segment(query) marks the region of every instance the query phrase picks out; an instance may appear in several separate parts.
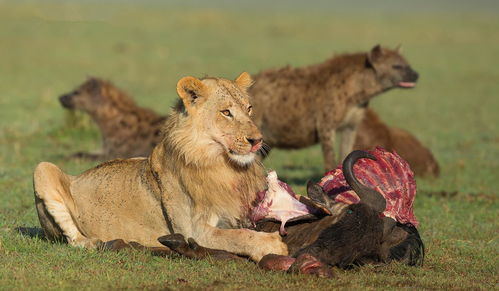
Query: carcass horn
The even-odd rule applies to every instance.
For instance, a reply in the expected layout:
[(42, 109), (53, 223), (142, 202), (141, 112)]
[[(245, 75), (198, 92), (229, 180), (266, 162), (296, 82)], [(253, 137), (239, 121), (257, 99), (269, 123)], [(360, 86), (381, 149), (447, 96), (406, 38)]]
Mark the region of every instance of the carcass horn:
[(359, 150), (355, 150), (348, 155), (343, 162), (343, 174), (348, 184), (359, 197), (361, 202), (371, 207), (375, 210), (379, 212), (383, 212), (386, 207), (386, 201), (384, 197), (377, 191), (366, 186), (359, 182), (354, 174), (353, 167), (357, 160), (363, 158), (367, 158), (373, 160), (378, 160), (374, 156), (367, 152)]

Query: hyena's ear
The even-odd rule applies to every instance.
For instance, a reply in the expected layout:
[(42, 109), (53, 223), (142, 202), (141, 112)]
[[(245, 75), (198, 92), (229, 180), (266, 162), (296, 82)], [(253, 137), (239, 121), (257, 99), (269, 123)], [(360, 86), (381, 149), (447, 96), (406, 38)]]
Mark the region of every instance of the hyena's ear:
[(246, 91), (253, 83), (252, 77), (247, 72), (243, 72), (235, 79), (235, 83), (243, 90)]
[(196, 111), (196, 107), (205, 101), (207, 97), (207, 90), (206, 86), (202, 82), (202, 81), (196, 78), (191, 76), (187, 76), (179, 80), (177, 84), (177, 92), (183, 103), (188, 113), (193, 113)]
[(372, 65), (377, 62), (384, 52), (382, 47), (378, 44), (372, 48), (367, 54), (367, 58), (368, 62)]
[(90, 76), (88, 76), (86, 81), (83, 86), (85, 91), (89, 93), (96, 94), (100, 93), (101, 86), (102, 82), (102, 80), (98, 78)]
[(402, 51), (402, 46), (403, 45), (399, 44), (398, 45), (395, 49), (396, 52), (400, 54)]

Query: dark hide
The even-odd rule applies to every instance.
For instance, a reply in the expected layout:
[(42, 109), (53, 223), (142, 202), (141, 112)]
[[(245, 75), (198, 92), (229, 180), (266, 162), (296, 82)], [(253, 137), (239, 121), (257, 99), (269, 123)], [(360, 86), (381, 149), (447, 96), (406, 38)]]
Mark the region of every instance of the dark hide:
[[(379, 218), (379, 213), (363, 204), (355, 204), (347, 207), (342, 217), (326, 216), (318, 220), (298, 221), (287, 224), (287, 235), (282, 239), (288, 246), (290, 256), (267, 255), (260, 261), (259, 266), (265, 269), (305, 273), (329, 277), (324, 265), (336, 266), (342, 268), (348, 268), (354, 265), (362, 265), (368, 263), (386, 263), (392, 260), (400, 261), (412, 266), (422, 265), (424, 256), (424, 245), (415, 227), (408, 225), (397, 224), (388, 233), (384, 234), (384, 220)], [(198, 245), (190, 238), (187, 243), (182, 235), (176, 234), (159, 238), (160, 242), (179, 254), (195, 259), (211, 258), (224, 260), (241, 258), (225, 251), (209, 249)], [(256, 230), (268, 232), (279, 231), (280, 223), (270, 221), (257, 224)], [(307, 260), (300, 257), (308, 255)]]
[(363, 204), (356, 204), (348, 207), (342, 218), (337, 223), (332, 224), (322, 231), (317, 239), (310, 245), (292, 255), (296, 257), (302, 254), (309, 254), (330, 265), (336, 266), (343, 268), (347, 267), (355, 263), (365, 256), (382, 259), (380, 252), (380, 247), (383, 240), (383, 222), (379, 217), (379, 213), (375, 211)]
[(423, 264), (425, 253), (425, 248), (419, 233), (415, 227), (409, 224), (407, 225), (397, 224), (397, 227), (402, 229), (409, 234), (405, 238), (401, 243), (394, 246), (390, 248), (389, 253), (389, 258), (393, 260), (400, 261), (410, 266), (419, 266)]
[[(358, 181), (353, 172), (353, 166), (357, 160), (363, 158), (376, 159), (373, 155), (362, 151), (355, 151), (348, 155), (343, 164), (344, 175), (349, 185), (360, 198), (360, 204), (337, 204), (317, 184), (309, 183), (306, 189), (312, 202), (323, 208), (327, 208), (330, 215), (303, 220), (299, 220), (288, 223), (286, 227), (287, 235), (283, 237), (283, 241), (288, 245), (289, 256), (282, 256), (271, 254), (264, 256), (259, 263), (260, 267), (270, 270), (282, 270), (294, 273), (313, 274), (323, 277), (333, 277), (332, 273), (328, 266), (336, 266), (342, 268), (348, 268), (354, 265), (361, 265), (367, 263), (386, 263), (392, 260), (401, 261), (412, 266), (422, 264), (424, 256), (424, 246), (416, 228), (409, 224), (401, 224), (392, 219), (382, 215), (386, 207), (386, 202), (383, 196), (378, 192), (365, 186)], [(183, 236), (177, 234), (160, 237), (159, 241), (173, 250), (189, 257), (198, 259), (208, 256), (227, 258), (230, 253), (208, 249), (198, 246), (193, 240), (186, 243)], [(267, 221), (258, 223), (256, 227), (257, 231), (274, 232), (280, 229), (280, 222)]]

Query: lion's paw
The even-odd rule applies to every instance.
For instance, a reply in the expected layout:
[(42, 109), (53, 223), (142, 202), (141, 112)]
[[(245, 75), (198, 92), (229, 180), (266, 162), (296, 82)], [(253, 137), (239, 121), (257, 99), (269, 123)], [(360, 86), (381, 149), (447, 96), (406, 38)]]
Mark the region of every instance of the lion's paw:
[(287, 245), (283, 242), (281, 236), (277, 231), (273, 233), (267, 233), (263, 235), (254, 255), (250, 256), (254, 261), (259, 262), (263, 256), (270, 254), (282, 255), (284, 256), (288, 255), (288, 249)]

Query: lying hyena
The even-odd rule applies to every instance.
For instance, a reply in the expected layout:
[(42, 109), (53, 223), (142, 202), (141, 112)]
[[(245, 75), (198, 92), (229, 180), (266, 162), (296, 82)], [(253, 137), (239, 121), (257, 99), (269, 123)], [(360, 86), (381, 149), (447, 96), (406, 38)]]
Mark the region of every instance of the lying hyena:
[(380, 146), (390, 151), (395, 151), (404, 159), (408, 162), (415, 174), (419, 176), (438, 177), (440, 173), (439, 166), (431, 151), (427, 148), (413, 135), (407, 131), (399, 128), (387, 126), (371, 108), (368, 108), (358, 130), (354, 145), (354, 149), (359, 150), (366, 150), (371, 149), (376, 146)]
[(101, 132), (102, 140), (102, 149), (97, 153), (78, 152), (74, 156), (94, 159), (107, 160), (117, 158), (126, 158), (148, 156), (156, 144), (160, 142), (162, 137), (161, 129), (166, 118), (165, 116), (161, 116), (149, 109), (139, 107), (127, 94), (115, 87), (112, 83), (96, 78), (90, 78), (75, 90), (69, 93), (62, 95), (59, 99), (61, 104), (66, 108), (80, 110), (89, 114), (98, 126)]
[(254, 115), (255, 122), (262, 131), (265, 141), (270, 147), (285, 148), (302, 148), (321, 142), (326, 170), (334, 168), (337, 163), (334, 147), (337, 133), (341, 140), (339, 155), (341, 161), (353, 148), (358, 126), (363, 119), (367, 105), (371, 98), (392, 88), (413, 88), (418, 76), (398, 50), (390, 50), (377, 45), (366, 53), (346, 54), (337, 56), (322, 63), (300, 68), (287, 67), (265, 71), (254, 76), (255, 83), (250, 89), (250, 93), (253, 97)]

